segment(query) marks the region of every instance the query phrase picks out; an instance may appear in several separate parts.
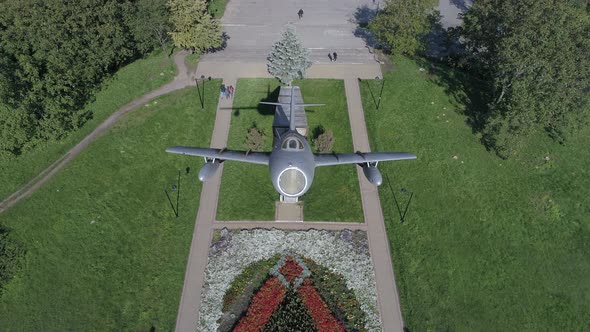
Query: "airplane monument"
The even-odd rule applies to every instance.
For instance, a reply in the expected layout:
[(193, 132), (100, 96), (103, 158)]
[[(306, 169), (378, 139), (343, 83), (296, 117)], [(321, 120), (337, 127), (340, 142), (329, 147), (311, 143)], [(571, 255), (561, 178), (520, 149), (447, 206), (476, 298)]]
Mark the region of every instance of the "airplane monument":
[(227, 161), (238, 161), (268, 166), (271, 180), (277, 192), (282, 196), (281, 201), (284, 197), (294, 202), (308, 191), (312, 184), (316, 167), (349, 164), (356, 164), (362, 167), (367, 180), (377, 186), (381, 185), (382, 177), (377, 167), (378, 163), (382, 161), (389, 161), (415, 159), (415, 155), (405, 152), (360, 152), (345, 154), (314, 154), (305, 136), (307, 128), (304, 107), (320, 106), (324, 104), (304, 104), (299, 86), (281, 86), (278, 102), (261, 102), (261, 104), (276, 105), (273, 126), (273, 146), (271, 152), (238, 151), (234, 150), (177, 146), (169, 148), (165, 152), (178, 154), (203, 157), (206, 161), (199, 173), (199, 179), (204, 182), (211, 178), (217, 171), (221, 163)]

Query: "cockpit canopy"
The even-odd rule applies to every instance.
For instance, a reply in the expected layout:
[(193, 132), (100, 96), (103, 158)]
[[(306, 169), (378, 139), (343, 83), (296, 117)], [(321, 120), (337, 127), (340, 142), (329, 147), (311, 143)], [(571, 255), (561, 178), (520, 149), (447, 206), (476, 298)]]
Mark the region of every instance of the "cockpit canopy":
[(289, 136), (283, 141), (282, 150), (292, 151), (296, 151), (303, 150), (304, 148), (303, 142), (298, 138), (295, 136)]

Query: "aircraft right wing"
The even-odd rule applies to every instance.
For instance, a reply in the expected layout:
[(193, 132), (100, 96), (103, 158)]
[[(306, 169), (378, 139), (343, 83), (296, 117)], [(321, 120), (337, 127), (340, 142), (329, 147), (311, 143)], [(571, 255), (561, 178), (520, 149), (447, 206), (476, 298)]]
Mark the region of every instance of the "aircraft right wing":
[(166, 149), (166, 152), (184, 155), (197, 156), (213, 159), (216, 159), (221, 161), (226, 160), (238, 161), (264, 165), (268, 165), (270, 153), (266, 152), (256, 152), (242, 151), (208, 148), (200, 148), (181, 146), (177, 146)]
[(370, 152), (366, 153), (356, 152), (358, 153), (344, 154), (314, 154), (316, 166), (326, 166), (346, 164), (360, 164), (372, 162), (403, 160), (416, 159), (417, 157), (411, 153), (403, 152)]

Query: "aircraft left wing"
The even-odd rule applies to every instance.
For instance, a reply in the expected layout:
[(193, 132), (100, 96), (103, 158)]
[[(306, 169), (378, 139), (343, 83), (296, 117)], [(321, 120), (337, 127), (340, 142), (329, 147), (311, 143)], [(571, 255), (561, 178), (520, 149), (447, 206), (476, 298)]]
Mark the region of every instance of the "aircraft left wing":
[(197, 156), (213, 159), (216, 159), (221, 161), (226, 160), (238, 161), (264, 165), (268, 165), (270, 153), (264, 152), (256, 152), (242, 151), (208, 148), (200, 148), (180, 146), (177, 146), (166, 149), (166, 152), (184, 155)]
[(388, 161), (403, 160), (416, 159), (416, 156), (410, 153), (404, 152), (370, 152), (366, 153), (356, 152), (358, 153), (344, 154), (314, 154), (316, 166), (326, 166), (346, 164), (360, 164), (372, 162)]

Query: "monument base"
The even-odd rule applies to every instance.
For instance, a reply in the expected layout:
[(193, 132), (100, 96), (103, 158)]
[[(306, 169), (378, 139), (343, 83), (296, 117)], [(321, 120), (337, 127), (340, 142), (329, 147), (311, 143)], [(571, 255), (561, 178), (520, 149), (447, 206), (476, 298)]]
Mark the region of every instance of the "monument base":
[(281, 201), (275, 202), (275, 220), (285, 222), (303, 222), (303, 202), (298, 202), (296, 197), (294, 202), (283, 201), (281, 196)]

